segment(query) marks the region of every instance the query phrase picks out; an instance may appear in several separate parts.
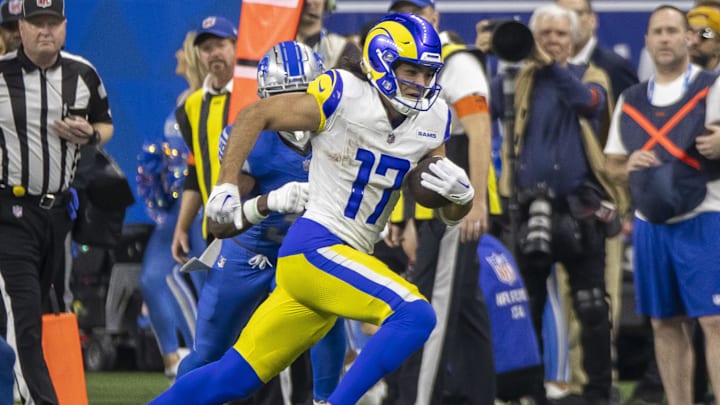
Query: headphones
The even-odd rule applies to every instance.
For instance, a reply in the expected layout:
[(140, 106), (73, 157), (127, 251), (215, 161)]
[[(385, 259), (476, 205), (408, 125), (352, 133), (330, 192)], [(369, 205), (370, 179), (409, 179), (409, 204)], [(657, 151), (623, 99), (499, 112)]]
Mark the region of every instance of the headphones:
[(329, 14), (335, 11), (336, 9), (336, 0), (325, 0), (324, 5), (324, 12), (328, 14)]

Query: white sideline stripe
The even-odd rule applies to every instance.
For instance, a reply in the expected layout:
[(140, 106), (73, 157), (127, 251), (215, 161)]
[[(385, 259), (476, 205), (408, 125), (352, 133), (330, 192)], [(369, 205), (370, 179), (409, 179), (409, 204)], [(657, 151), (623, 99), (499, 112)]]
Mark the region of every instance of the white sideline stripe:
[(418, 375), (416, 405), (423, 405), (430, 404), (435, 386), (438, 370), (445, 342), (452, 296), (458, 293), (454, 287), (460, 231), (460, 226), (447, 226), (439, 244), (435, 276), (431, 300), (431, 304), (436, 314), (436, 326), (425, 343), (422, 352), (421, 364)]
[[(467, 1), (447, 1), (439, 2), (437, 8), (439, 12), (454, 13), (494, 13), (531, 12), (540, 5), (547, 4), (546, 0), (536, 1), (518, 1), (514, 2), (504, 1), (473, 2)], [(654, 1), (637, 1), (593, 1), (593, 7), (596, 12), (650, 12), (660, 4)], [(336, 13), (342, 14), (361, 13), (386, 13), (388, 1), (338, 1)], [(690, 9), (693, 5), (693, 1), (681, 1), (674, 4), (679, 9)]]

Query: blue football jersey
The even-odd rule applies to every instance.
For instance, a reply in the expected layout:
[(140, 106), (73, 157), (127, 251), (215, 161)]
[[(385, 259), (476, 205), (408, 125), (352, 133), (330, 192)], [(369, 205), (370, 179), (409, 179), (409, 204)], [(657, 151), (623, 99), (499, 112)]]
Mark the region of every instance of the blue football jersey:
[[(289, 182), (296, 181), (307, 182), (309, 166), (311, 155), (291, 146), (276, 131), (262, 131), (243, 166), (243, 172), (255, 178), (255, 185), (252, 196), (264, 194), (276, 189)], [(277, 251), (288, 229), (298, 215), (273, 212), (267, 218), (233, 239), (251, 251), (265, 255), (274, 262), (277, 256)], [(231, 127), (227, 126), (223, 132), (220, 142), (220, 160), (223, 153)]]

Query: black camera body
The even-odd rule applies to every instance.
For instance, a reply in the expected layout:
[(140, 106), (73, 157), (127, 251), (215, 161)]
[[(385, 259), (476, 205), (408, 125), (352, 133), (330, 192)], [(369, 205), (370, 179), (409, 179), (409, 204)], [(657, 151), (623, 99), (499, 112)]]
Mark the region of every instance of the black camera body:
[(519, 192), (518, 197), (519, 206), (527, 212), (527, 221), (524, 222), (519, 236), (519, 246), (521, 254), (535, 260), (548, 261), (552, 261), (553, 251), (552, 252), (553, 238), (553, 206), (552, 201), (554, 197), (552, 190), (548, 188), (546, 184), (542, 183), (530, 189), (526, 189)]
[(565, 258), (574, 258), (601, 251), (604, 247), (606, 237), (614, 236), (619, 232), (621, 225), (614, 205), (603, 199), (602, 189), (584, 185), (568, 196), (560, 198), (544, 183), (540, 183), (533, 187), (520, 190), (517, 195), (517, 206), (520, 223), (518, 238), (518, 252), (539, 266), (549, 266), (555, 261)]

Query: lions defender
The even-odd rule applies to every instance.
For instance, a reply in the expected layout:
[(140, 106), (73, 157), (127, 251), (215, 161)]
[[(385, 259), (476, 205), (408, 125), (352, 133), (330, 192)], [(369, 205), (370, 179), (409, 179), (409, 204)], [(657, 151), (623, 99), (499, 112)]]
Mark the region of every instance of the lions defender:
[[(208, 215), (220, 223), (233, 223), (239, 206), (238, 173), (261, 130), (316, 130), (311, 140), (314, 155), (310, 165), (308, 210), (291, 227), (279, 251), (276, 288), (253, 315), (237, 342), (221, 359), (186, 375), (152, 404), (216, 404), (248, 396), (326, 334), (339, 316), (381, 325), (327, 401), (333, 405), (355, 404), (382, 376), (398, 367), (405, 358), (422, 346), (436, 323), (432, 307), (414, 286), (369, 254), (386, 222), (407, 172), (425, 155), (444, 155), (444, 142), (449, 135), (450, 112), (445, 102), (436, 100), (440, 89), (435, 79), (442, 65), (440, 38), (430, 23), (422, 18), (407, 14), (391, 14), (376, 22), (366, 37), (361, 66), (328, 71), (312, 82), (305, 94), (285, 94), (261, 100), (240, 112), (233, 127), (218, 183), (207, 205)], [(474, 193), (465, 172), (447, 159), (440, 159), (423, 177), (422, 185), (447, 197), (452, 203), (440, 209), (440, 216), (452, 222), (460, 219), (470, 210)]]

